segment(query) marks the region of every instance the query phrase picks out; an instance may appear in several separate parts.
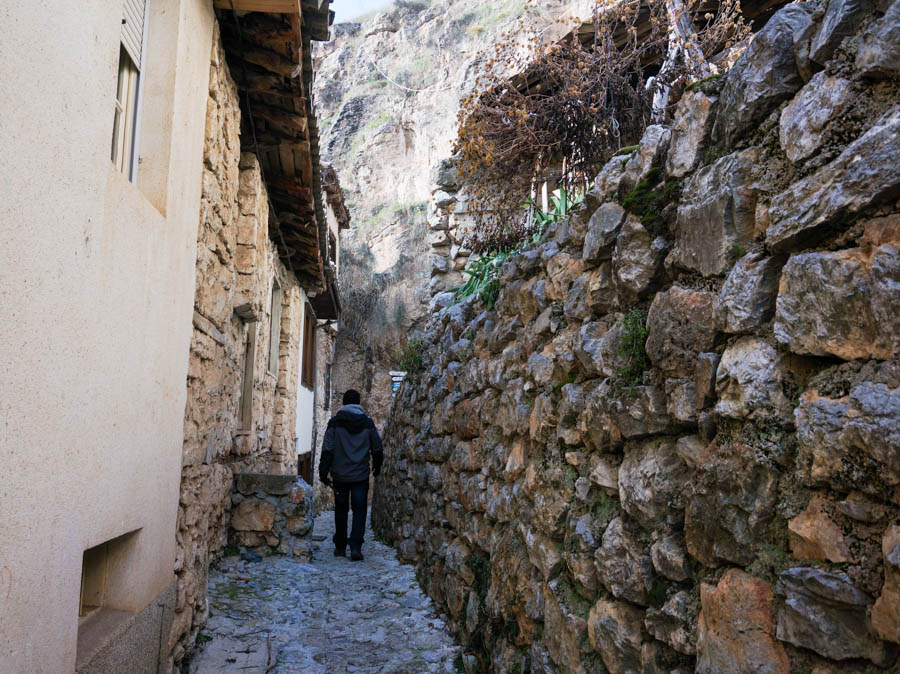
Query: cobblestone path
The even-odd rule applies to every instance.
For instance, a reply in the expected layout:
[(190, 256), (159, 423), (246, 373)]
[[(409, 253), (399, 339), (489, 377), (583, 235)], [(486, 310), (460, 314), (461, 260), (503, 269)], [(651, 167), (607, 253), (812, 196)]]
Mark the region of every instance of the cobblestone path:
[(312, 564), (284, 557), (269, 557), (257, 562), (247, 562), (238, 557), (225, 558), (210, 574), (209, 589), (210, 616), (190, 665), (191, 674), (227, 672), (256, 673), (273, 672), (315, 674), (352, 672), (413, 674), (455, 672), (454, 662), (458, 649), (429, 598), (420, 590), (411, 566), (401, 565), (392, 549), (374, 540), (371, 530), (367, 528), (364, 561), (356, 562), (332, 556), (333, 513), (324, 511), (316, 520), (314, 534), (327, 538), (317, 544)]

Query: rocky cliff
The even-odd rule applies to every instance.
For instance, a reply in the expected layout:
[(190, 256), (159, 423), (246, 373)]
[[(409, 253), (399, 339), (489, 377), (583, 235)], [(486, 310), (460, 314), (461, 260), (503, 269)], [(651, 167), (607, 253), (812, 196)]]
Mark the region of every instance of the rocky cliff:
[(830, 0), (792, 4), (775, 14), (726, 76), (701, 83), (683, 96), (672, 124), (648, 128), (638, 148), (607, 163), (581, 207), (501, 267), (499, 300), (487, 311), (476, 297), (456, 304), (451, 294), (437, 295), (425, 333), (423, 370), (412, 375), (396, 398), (385, 438), (387, 457), (375, 491), (373, 522), (377, 533), (415, 566), (425, 589), (449, 614), (460, 639), (471, 650), (464, 663), (468, 672), (896, 672), (900, 625), (900, 263), (900, 1), (870, 4)]
[[(424, 230), (427, 204), (431, 196), (430, 167), (450, 154), (460, 98), (475, 85), (476, 65), (493, 51), (493, 44), (521, 19), (531, 28), (545, 30), (551, 39), (560, 31), (554, 21), (562, 15), (585, 11), (584, 2), (504, 0), (487, 4), (474, 0), (401, 1), (356, 23), (337, 24), (330, 43), (315, 44), (316, 76), (315, 93), (325, 159), (338, 169), (356, 230), (343, 237), (342, 248), (352, 254), (355, 265), (364, 267), (367, 278), (381, 273), (375, 306), (358, 306), (351, 297), (345, 317), (365, 323), (342, 334), (338, 342), (336, 385), (339, 391), (352, 386), (362, 389), (378, 422), (384, 420), (390, 403), (390, 380), (386, 372), (396, 365), (395, 350), (409, 329), (425, 315), (429, 280), (429, 241)], [(353, 331), (365, 335), (364, 339), (348, 337)], [(354, 277), (354, 287), (359, 290), (360, 278)]]

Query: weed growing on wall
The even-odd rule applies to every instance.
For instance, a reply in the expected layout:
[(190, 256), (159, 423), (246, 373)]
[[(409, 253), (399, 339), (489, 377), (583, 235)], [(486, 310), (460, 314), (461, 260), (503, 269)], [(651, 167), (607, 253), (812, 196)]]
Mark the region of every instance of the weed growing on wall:
[(617, 372), (621, 384), (627, 389), (631, 389), (642, 384), (643, 373), (649, 368), (649, 360), (645, 350), (645, 346), (648, 333), (646, 329), (647, 311), (641, 308), (633, 308), (626, 313), (624, 319), (624, 331), (619, 353), (627, 358), (627, 364)]
[(410, 338), (401, 350), (399, 350), (397, 356), (398, 366), (401, 370), (410, 374), (415, 374), (421, 372), (424, 368), (424, 340), (417, 338)]

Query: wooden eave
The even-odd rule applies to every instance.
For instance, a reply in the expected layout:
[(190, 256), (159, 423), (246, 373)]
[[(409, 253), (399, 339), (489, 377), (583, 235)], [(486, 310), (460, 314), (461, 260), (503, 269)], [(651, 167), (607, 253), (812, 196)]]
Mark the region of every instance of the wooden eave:
[(313, 77), (310, 49), (311, 39), (328, 39), (329, 23), (332, 13), (328, 10), (329, 0), (213, 0), (218, 12), (222, 40), (231, 73), (241, 94), (242, 125), (241, 134), (242, 151), (254, 153), (259, 159), (271, 205), (269, 233), (284, 263), (293, 269), (308, 295), (328, 294), (329, 279), (326, 273), (327, 224), (324, 215), (319, 159), (318, 133), (311, 92)]
[(350, 213), (346, 206), (344, 195), (337, 173), (331, 164), (322, 166), (322, 180), (327, 202), (334, 213), (339, 225), (339, 229), (348, 229), (350, 225), (351, 219)]

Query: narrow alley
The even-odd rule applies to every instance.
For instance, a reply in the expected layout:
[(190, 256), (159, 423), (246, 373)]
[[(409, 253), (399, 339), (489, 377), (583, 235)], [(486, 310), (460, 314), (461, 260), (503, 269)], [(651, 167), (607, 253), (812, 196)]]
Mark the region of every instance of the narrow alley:
[(209, 574), (209, 619), (190, 667), (191, 674), (222, 672), (262, 673), (269, 672), (316, 674), (347, 672), (435, 673), (456, 671), (454, 664), (458, 650), (442, 619), (436, 614), (432, 601), (420, 589), (411, 566), (399, 563), (394, 550), (374, 540), (371, 529), (367, 529), (364, 561), (352, 564), (348, 557), (333, 557), (331, 542), (334, 526), (333, 512), (322, 512), (316, 520), (316, 538), (326, 537), (318, 543), (312, 563), (303, 563), (287, 557), (273, 556), (251, 563), (237, 556), (227, 557)]

